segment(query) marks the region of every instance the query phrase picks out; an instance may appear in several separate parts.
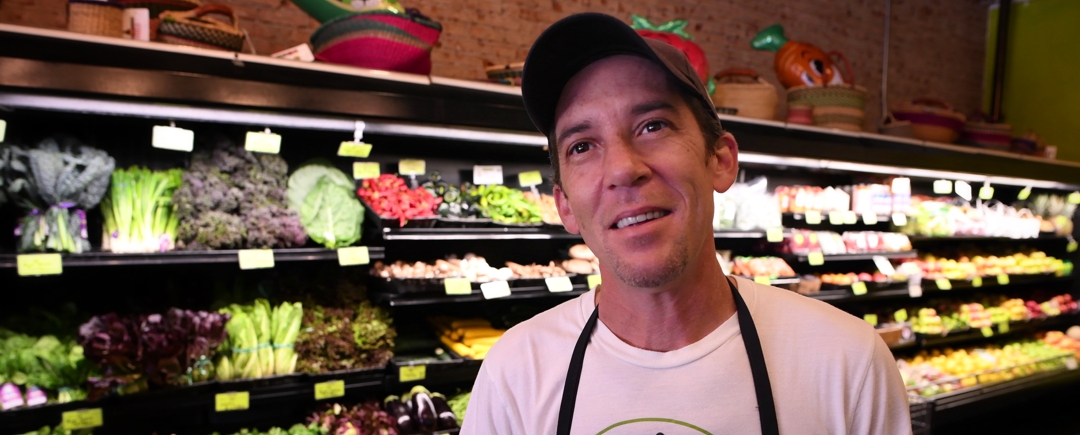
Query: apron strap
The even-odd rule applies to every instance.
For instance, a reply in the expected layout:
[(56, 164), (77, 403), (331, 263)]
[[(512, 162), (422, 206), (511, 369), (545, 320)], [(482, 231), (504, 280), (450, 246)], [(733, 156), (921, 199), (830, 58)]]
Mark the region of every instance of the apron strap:
[(570, 435), (577, 394), (580, 381), (585, 351), (597, 322), (599, 310), (597, 305), (587, 322), (576, 344), (568, 370), (563, 392), (557, 428), (557, 435)]
[(763, 435), (779, 435), (778, 424), (769, 376), (757, 330), (750, 313), (733, 280), (729, 276), (728, 280), (731, 285), (733, 298), (735, 300), (741, 333), (749, 360), (758, 406), (761, 430)]

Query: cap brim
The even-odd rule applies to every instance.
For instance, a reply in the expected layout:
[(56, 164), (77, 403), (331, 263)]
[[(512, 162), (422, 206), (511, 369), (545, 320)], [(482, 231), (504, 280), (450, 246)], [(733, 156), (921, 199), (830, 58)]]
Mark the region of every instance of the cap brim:
[(639, 55), (662, 65), (668, 64), (660, 59), (644, 39), (626, 24), (614, 17), (598, 13), (581, 13), (562, 19), (543, 32), (532, 47), (526, 59), (522, 75), (522, 93), (526, 110), (532, 121), (541, 133), (548, 135), (553, 127), (554, 112), (564, 86), (576, 73), (591, 63), (602, 58), (619, 54)]

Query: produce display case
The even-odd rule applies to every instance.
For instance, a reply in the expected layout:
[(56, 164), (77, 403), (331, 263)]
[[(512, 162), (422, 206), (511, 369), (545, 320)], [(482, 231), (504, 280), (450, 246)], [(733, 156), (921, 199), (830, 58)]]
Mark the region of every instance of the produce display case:
[[(361, 120), (365, 139), (376, 145), (370, 159), (389, 169), (401, 158), (424, 158), (454, 184), (468, 179), (472, 165), (501, 163), (506, 174), (547, 169), (546, 138), (534, 132), (515, 88), (433, 77), (383, 72), (316, 63), (308, 64), (261, 57), (94, 37), (0, 24), (0, 99), (10, 138), (46, 130), (52, 122), (83, 133), (118, 139), (118, 163), (182, 166), (187, 156), (137, 148), (147, 141), (150, 127), (174, 121), (193, 129), (273, 129), (286, 137), (281, 155), (293, 166), (311, 157), (332, 157), (336, 143), (351, 138)], [(911, 176), (914, 190), (927, 191), (935, 178), (993, 183), (1002, 197), (1013, 197), (1027, 187), (1063, 195), (1080, 189), (1080, 164), (866, 133), (857, 133), (723, 115), (722, 122), (740, 141), (740, 161), (747, 172), (805, 184), (852, 183), (855, 178)], [(454, 357), (447, 361), (392, 360), (386, 368), (207, 383), (85, 402), (50, 404), (0, 412), (0, 427), (15, 433), (58, 424), (63, 412), (87, 408), (102, 408), (105, 433), (151, 432), (206, 433), (274, 423), (284, 425), (302, 420), (315, 403), (314, 384), (343, 380), (347, 399), (373, 398), (419, 384), (467, 388), (475, 378), (482, 361)], [(501, 261), (538, 262), (566, 258), (566, 249), (582, 239), (555, 225), (513, 226), (434, 219), (401, 227), (396, 220), (379, 218), (367, 209), (361, 244), (368, 247), (370, 261), (426, 258), (473, 252)], [(552, 293), (540, 282), (510, 282), (511, 295), (488, 301), (475, 282), (467, 295), (446, 295), (441, 282), (416, 283), (416, 293), (371, 277), (369, 299), (393, 310), (396, 323), (420, 323), (424, 316), (470, 310), (489, 315), (510, 304), (549, 306), (584, 293), (590, 287), (586, 275), (577, 275), (569, 292)], [(810, 296), (859, 316), (883, 306), (932, 297), (964, 299), (977, 292), (1021, 294), (1040, 288), (1076, 294), (1080, 289), (1076, 276), (1012, 275), (1006, 285), (988, 277), (979, 288), (964, 280), (951, 280), (951, 290), (938, 288), (936, 280), (924, 280), (916, 297), (907, 283), (868, 284), (867, 293), (858, 295), (850, 286), (824, 289)], [(1065, 358), (1039, 374), (910, 401), (915, 433), (931, 433), (931, 420), (974, 411), (988, 400), (1010, 400), (1011, 394), (1080, 380)], [(62, 265), (79, 269), (78, 278), (106, 277), (136, 269), (166, 277), (192, 273), (183, 265), (226, 267), (239, 261), (236, 249), (138, 254), (86, 253), (61, 255)], [(1069, 236), (1042, 234), (1033, 239), (973, 236), (937, 237), (911, 236), (912, 251), (822, 255), (823, 265), (812, 266), (809, 254), (783, 254), (799, 275), (819, 271), (846, 272), (882, 257), (896, 261), (913, 259), (936, 245), (958, 242), (1003, 246), (1032, 245), (1058, 258), (1078, 260), (1077, 253), (1068, 251)], [(893, 345), (896, 355), (927, 348), (986, 342), (1080, 324), (1076, 314), (1008, 324), (1011, 330), (988, 337), (976, 329), (940, 337), (921, 336)], [(716, 248), (757, 255), (771, 254), (765, 228), (716, 230)], [(57, 287), (75, 287), (63, 278), (16, 277), (17, 258), (6, 235), (0, 238), (0, 276), (21, 290), (43, 283)], [(891, 215), (877, 214), (875, 224), (808, 224), (803, 213), (786, 213), (781, 219), (787, 236), (792, 228), (889, 232)], [(301, 267), (339, 260), (339, 253), (329, 248), (274, 249), (274, 260)], [(240, 390), (250, 393), (249, 410), (215, 412), (215, 395)], [(794, 285), (799, 278), (770, 280), (771, 285)], [(336, 161), (343, 168), (354, 159)], [(109, 131), (118, 126), (131, 131)]]

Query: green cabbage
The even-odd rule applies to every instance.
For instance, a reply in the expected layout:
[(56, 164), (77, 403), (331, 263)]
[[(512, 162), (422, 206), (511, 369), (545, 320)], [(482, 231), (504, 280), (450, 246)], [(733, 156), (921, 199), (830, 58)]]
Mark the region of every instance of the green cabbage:
[(301, 223), (308, 235), (313, 240), (331, 249), (348, 246), (358, 241), (361, 236), (361, 227), (364, 217), (364, 209), (355, 195), (351, 188), (342, 187), (329, 176), (324, 176), (316, 183), (315, 187), (306, 197), (300, 211)]

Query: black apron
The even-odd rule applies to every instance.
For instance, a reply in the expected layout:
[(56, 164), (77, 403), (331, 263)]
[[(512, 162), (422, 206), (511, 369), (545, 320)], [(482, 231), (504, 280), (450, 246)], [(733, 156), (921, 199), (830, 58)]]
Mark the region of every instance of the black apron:
[[(760, 341), (751, 315), (740, 294), (734, 281), (729, 278), (741, 333), (747, 353), (754, 383), (761, 427), (763, 435), (779, 435), (778, 425), (770, 383)], [(572, 356), (565, 383), (558, 420), (557, 435), (569, 435), (573, 418), (585, 351), (598, 320), (598, 305), (597, 305), (578, 339)]]

